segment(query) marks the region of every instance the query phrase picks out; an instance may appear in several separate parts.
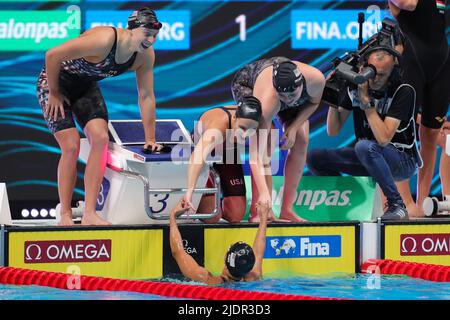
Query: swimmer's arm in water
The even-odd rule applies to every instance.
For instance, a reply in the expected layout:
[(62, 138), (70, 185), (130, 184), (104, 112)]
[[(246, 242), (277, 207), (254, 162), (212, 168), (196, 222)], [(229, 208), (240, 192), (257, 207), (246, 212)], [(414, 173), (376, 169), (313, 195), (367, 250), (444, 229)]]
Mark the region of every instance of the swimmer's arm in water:
[(65, 118), (63, 104), (64, 100), (68, 103), (67, 97), (62, 96), (59, 86), (59, 76), (61, 64), (63, 61), (86, 57), (101, 57), (105, 55), (105, 48), (109, 48), (114, 40), (114, 31), (110, 28), (102, 28), (101, 27), (92, 29), (78, 37), (70, 40), (47, 51), (45, 57), (45, 62), (49, 92), (49, 98), (48, 105), (45, 111), (46, 115), (51, 114), (56, 121), (59, 110), (64, 118)]
[[(416, 8), (419, 0), (389, 0), (390, 2), (400, 9), (410, 11), (414, 11)], [(421, 0), (423, 1), (425, 0)]]
[(162, 146), (156, 144), (155, 132), (156, 124), (156, 111), (155, 113), (156, 105), (154, 91), (154, 79), (153, 70), (155, 58), (155, 54), (153, 48), (149, 48), (151, 49), (145, 50), (142, 54), (138, 54), (138, 64), (136, 71), (136, 78), (138, 90), (138, 101), (144, 130), (145, 140), (144, 148), (151, 146), (152, 150), (160, 150)]
[(260, 218), (260, 222), (259, 225), (252, 248), (255, 255), (255, 264), (252, 270), (244, 277), (246, 281), (256, 281), (261, 279), (262, 273), (262, 263), (266, 245), (266, 233), (268, 217), (270, 211), (270, 207), (268, 203), (263, 203), (257, 202), (256, 209)]
[(170, 244), (172, 255), (176, 261), (183, 275), (195, 281), (202, 282), (208, 284), (217, 284), (223, 282), (220, 277), (213, 276), (206, 268), (199, 266), (197, 262), (188, 254), (185, 252), (181, 235), (177, 226), (176, 217), (182, 214), (189, 209), (185, 205), (185, 203), (182, 199), (170, 213)]
[[(192, 209), (194, 209), (191, 204), (193, 191), (196, 185), (199, 176), (205, 164), (205, 161), (210, 153), (215, 147), (224, 143), (225, 136), (221, 133), (226, 132), (227, 124), (220, 121), (209, 120), (205, 121), (200, 118), (200, 123), (202, 124), (201, 135), (196, 145), (192, 154), (191, 154), (188, 171), (188, 190), (185, 195), (184, 199), (188, 202), (187, 205)], [(217, 135), (222, 134), (222, 141)]]

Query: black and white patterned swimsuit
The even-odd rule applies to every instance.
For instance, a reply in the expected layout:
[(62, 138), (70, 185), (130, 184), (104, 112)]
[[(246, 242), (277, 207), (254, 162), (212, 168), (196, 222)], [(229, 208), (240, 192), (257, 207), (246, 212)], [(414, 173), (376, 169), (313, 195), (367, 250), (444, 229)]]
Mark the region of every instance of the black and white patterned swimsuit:
[[(253, 95), (253, 91), (255, 83), (258, 77), (263, 70), (274, 65), (276, 62), (279, 63), (290, 61), (288, 58), (279, 56), (255, 61), (245, 66), (237, 71), (232, 81), (231, 88), (234, 100), (238, 103), (246, 96)], [(311, 99), (307, 92), (305, 80), (303, 80), (304, 89), (300, 98), (293, 105), (287, 105), (280, 101), (281, 106), (278, 115), (282, 121), (285, 123), (293, 120), (299, 111), (301, 106)]]
[[(118, 64), (115, 60), (117, 44), (117, 30), (113, 28), (115, 35), (114, 43), (109, 53), (105, 59), (98, 63), (93, 63), (81, 58), (62, 62), (59, 77), (59, 88), (62, 94), (70, 100), (70, 106), (64, 103), (65, 115), (64, 120), (60, 114), (55, 122), (50, 115), (45, 118), (48, 127), (52, 133), (62, 130), (75, 127), (74, 116), (80, 125), (84, 128), (88, 121), (97, 118), (101, 118), (108, 121), (108, 114), (104, 100), (97, 82), (106, 78), (117, 76), (129, 70), (136, 58), (137, 52), (132, 55), (129, 60), (122, 64)], [(45, 66), (39, 76), (37, 84), (37, 96), (43, 112), (47, 105), (49, 92)]]

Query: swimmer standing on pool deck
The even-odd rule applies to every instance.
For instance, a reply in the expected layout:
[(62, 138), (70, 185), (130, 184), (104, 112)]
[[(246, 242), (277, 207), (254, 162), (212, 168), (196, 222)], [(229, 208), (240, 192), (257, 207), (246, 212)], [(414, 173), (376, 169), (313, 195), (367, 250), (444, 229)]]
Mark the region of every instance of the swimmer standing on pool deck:
[(79, 152), (80, 136), (75, 126), (74, 117), (84, 130), (91, 147), (84, 176), (86, 208), (81, 223), (85, 225), (110, 225), (96, 214), (96, 201), (106, 165), (106, 151), (108, 140), (108, 114), (104, 100), (97, 82), (103, 79), (119, 75), (129, 70), (135, 70), (139, 95), (138, 99), (145, 135), (145, 147), (160, 150), (162, 146), (155, 143), (155, 98), (153, 90), (153, 69), (155, 54), (152, 45), (161, 26), (153, 10), (145, 7), (132, 13), (128, 21), (128, 29), (109, 27), (96, 27), (85, 32), (78, 37), (47, 51), (45, 58), (45, 65), (39, 77), (37, 85), (37, 95), (44, 114), (47, 125), (59, 144), (62, 153), (58, 167), (58, 190), (61, 207), (61, 219), (59, 225), (73, 226), (71, 206), (72, 196), (77, 177), (76, 165)]
[[(254, 95), (261, 102), (262, 115), (257, 132), (259, 140), (265, 130), (270, 130), (273, 117), (277, 115), (283, 124), (283, 135), (284, 143), (281, 149), (289, 150), (284, 167), (284, 190), (280, 218), (294, 222), (305, 221), (292, 210), (297, 190), (304, 169), (309, 138), (309, 124), (308, 119), (319, 106), (325, 84), (325, 79), (321, 71), (309, 65), (283, 57), (273, 57), (255, 61), (243, 67), (235, 73), (231, 87), (232, 93), (236, 103), (242, 102), (242, 97)], [(259, 143), (256, 151), (251, 149), (250, 157), (257, 160), (250, 164), (252, 175), (252, 200), (250, 222), (257, 222), (258, 217), (254, 213), (254, 204), (259, 201), (271, 203), (272, 187), (272, 174), (270, 164), (270, 159), (272, 151), (268, 152), (270, 144), (270, 135), (268, 135), (267, 144)]]
[[(446, 118), (450, 101), (450, 47), (447, 41), (446, 33), (448, 13), (445, 0), (389, 0), (388, 4), (391, 12), (398, 22), (400, 28), (406, 39), (402, 61), (403, 77), (404, 82), (413, 86), (417, 95), (417, 107), (421, 109), (419, 133), (420, 141), (420, 153), (423, 160), (423, 166), (419, 171), (415, 204), (410, 192), (409, 181), (400, 183), (399, 188), (405, 196), (405, 202), (411, 215), (417, 217), (424, 217), (423, 201), (430, 193), (430, 189), (434, 172), (439, 137), (442, 133), (447, 131)], [(448, 175), (442, 178), (443, 184), (443, 191), (447, 193), (449, 177), (445, 167), (441, 174)], [(448, 158), (443, 151), (441, 161), (448, 162)]]
[(183, 198), (170, 213), (170, 244), (172, 255), (176, 261), (183, 275), (188, 278), (211, 285), (214, 285), (226, 282), (247, 281), (257, 281), (261, 279), (262, 275), (262, 264), (266, 242), (266, 233), (268, 214), (271, 209), (268, 203), (257, 203), (256, 207), (259, 217), (259, 226), (254, 241), (253, 248), (247, 244), (241, 241), (235, 243), (231, 245), (225, 256), (225, 265), (222, 272), (219, 276), (214, 276), (205, 268), (199, 265), (190, 255), (185, 252), (182, 237), (178, 228), (176, 218), (191, 209)]

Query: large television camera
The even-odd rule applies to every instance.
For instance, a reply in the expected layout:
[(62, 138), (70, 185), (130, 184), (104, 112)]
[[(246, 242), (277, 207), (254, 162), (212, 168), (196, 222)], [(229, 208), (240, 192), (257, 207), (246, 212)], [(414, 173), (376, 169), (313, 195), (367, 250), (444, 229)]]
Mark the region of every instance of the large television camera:
[(388, 18), (383, 19), (381, 30), (368, 39), (366, 42), (362, 43), (362, 26), (364, 22), (364, 13), (358, 13), (359, 33), (359, 41), (358, 50), (346, 53), (341, 57), (336, 58), (322, 71), (325, 73), (331, 70), (334, 72), (326, 84), (323, 94), (322, 100), (329, 104), (330, 106), (335, 107), (342, 105), (347, 95), (347, 88), (356, 89), (358, 85), (363, 83), (375, 77), (377, 72), (375, 67), (366, 63), (365, 59), (370, 53), (381, 49), (388, 52), (397, 58), (401, 58), (401, 54), (394, 48), (398, 45), (402, 43), (400, 30), (396, 21)]

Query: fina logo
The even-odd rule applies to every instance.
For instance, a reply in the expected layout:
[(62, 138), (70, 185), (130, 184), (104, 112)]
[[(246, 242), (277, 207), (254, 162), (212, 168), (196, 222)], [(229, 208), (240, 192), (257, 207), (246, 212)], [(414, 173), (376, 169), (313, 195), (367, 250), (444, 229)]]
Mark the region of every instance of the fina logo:
[(267, 237), (266, 242), (268, 244), (265, 253), (264, 258), (316, 258), (341, 257), (341, 235), (332, 235), (330, 236), (302, 236), (280, 237)]
[(283, 250), (285, 255), (293, 255), (295, 254), (295, 250), (297, 246), (294, 240), (290, 238), (284, 240), (281, 246), (279, 245), (280, 243), (280, 239), (276, 238), (271, 240), (270, 239), (270, 244), (271, 248), (275, 250), (275, 255), (277, 256), (281, 255), (281, 253)]
[[(155, 50), (186, 50), (190, 49), (190, 11), (186, 10), (158, 10), (156, 13), (158, 18), (162, 23), (162, 27), (158, 33), (157, 40), (154, 45)], [(112, 26), (120, 28), (126, 28), (128, 17), (132, 11), (109, 11), (91, 10), (86, 12), (86, 19), (85, 28), (88, 29), (99, 26)]]

